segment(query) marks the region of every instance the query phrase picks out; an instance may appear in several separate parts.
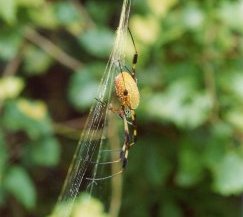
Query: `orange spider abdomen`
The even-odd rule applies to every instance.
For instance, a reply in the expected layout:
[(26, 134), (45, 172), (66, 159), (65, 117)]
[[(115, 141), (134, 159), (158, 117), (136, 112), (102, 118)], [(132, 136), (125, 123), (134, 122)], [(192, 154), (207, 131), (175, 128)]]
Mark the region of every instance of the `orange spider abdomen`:
[(124, 72), (118, 74), (115, 79), (115, 87), (116, 93), (120, 101), (123, 106), (126, 106), (133, 110), (137, 108), (139, 104), (140, 96), (137, 84), (133, 78), (129, 73), (124, 71)]

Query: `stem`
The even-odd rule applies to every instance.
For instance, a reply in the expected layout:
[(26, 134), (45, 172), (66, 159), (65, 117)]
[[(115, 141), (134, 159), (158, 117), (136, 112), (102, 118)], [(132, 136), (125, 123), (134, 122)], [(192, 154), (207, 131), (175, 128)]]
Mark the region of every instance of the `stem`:
[(55, 59), (60, 63), (73, 70), (76, 70), (82, 67), (83, 64), (78, 60), (70, 56), (70, 55), (66, 53), (60, 48), (52, 42), (43, 36), (39, 34), (36, 30), (30, 27), (27, 27), (25, 33), (25, 38), (27, 39), (34, 44), (35, 44), (38, 46)]
[[(111, 180), (111, 189), (112, 187), (111, 194), (111, 200), (110, 204), (109, 213), (111, 217), (118, 217), (119, 215), (119, 211), (121, 206), (122, 188), (122, 175), (117, 175), (119, 176), (114, 176)], [(120, 143), (118, 135), (118, 131), (117, 124), (114, 118), (111, 114), (107, 114), (109, 115), (109, 131), (108, 129), (109, 134), (108, 136), (110, 140), (111, 148), (111, 150), (116, 150), (120, 148)], [(116, 163), (112, 164), (111, 163), (111, 168), (112, 174), (114, 174), (121, 169), (121, 165), (119, 164), (114, 164)], [(114, 161), (117, 160), (117, 154), (113, 153), (112, 154), (111, 158), (113, 162)]]
[(11, 76), (15, 75), (19, 67), (22, 60), (22, 55), (24, 51), (25, 47), (25, 43), (24, 41), (20, 48), (18, 52), (14, 58), (8, 62), (3, 72), (2, 76)]

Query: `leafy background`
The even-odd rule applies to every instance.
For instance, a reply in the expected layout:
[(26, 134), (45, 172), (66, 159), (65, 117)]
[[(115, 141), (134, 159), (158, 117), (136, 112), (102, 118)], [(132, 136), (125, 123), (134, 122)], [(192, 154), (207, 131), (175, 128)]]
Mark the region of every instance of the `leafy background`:
[[(141, 97), (141, 104), (137, 110), (139, 139), (137, 145), (130, 152), (129, 165), (124, 177), (124, 187), (120, 216), (161, 216), (180, 217), (184, 216), (197, 217), (203, 216), (220, 217), (242, 216), (243, 168), (243, 71), (243, 0), (237, 0), (169, 0), (133, 0), (130, 25), (139, 53), (137, 72)], [(69, 164), (95, 92), (108, 58), (119, 17), (122, 1), (94, 0), (73, 1), (37, 0), (0, 0), (0, 113), (0, 215), (17, 217), (28, 216), (47, 216), (51, 211), (56, 201)], [(131, 57), (133, 51), (132, 46), (128, 52)]]

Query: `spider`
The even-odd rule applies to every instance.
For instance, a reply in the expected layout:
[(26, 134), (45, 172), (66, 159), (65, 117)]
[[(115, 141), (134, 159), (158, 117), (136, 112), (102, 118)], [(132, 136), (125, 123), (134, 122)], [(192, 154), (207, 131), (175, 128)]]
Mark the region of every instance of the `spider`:
[[(137, 136), (136, 114), (135, 111), (139, 104), (140, 96), (137, 84), (136, 73), (136, 66), (138, 58), (138, 54), (133, 37), (129, 28), (128, 27), (129, 34), (130, 34), (135, 51), (135, 53), (133, 56), (132, 67), (131, 72), (129, 69), (123, 70), (122, 69), (119, 62), (120, 69), (120, 73), (115, 77), (115, 89), (116, 95), (120, 103), (120, 108), (118, 109), (113, 108), (111, 104), (109, 105), (109, 109), (113, 112), (118, 114), (123, 120), (124, 124), (124, 143), (122, 149), (120, 153), (120, 160), (122, 163), (122, 170), (126, 168), (128, 160), (128, 155), (130, 147), (135, 144)], [(130, 135), (129, 128), (130, 124), (133, 128), (132, 136)], [(131, 137), (134, 137), (132, 142)], [(128, 121), (129, 118), (131, 122)]]
[[(138, 54), (133, 37), (129, 28), (128, 27), (129, 34), (130, 34), (135, 51), (133, 58), (131, 72), (126, 66), (126, 70), (122, 70), (122, 68), (119, 61), (120, 73), (114, 78), (114, 83), (116, 95), (120, 103), (120, 108), (114, 108), (111, 103), (108, 107), (109, 110), (119, 115), (123, 119), (124, 125), (124, 143), (122, 148), (120, 152), (120, 157), (118, 160), (105, 162), (91, 162), (97, 164), (104, 164), (102, 165), (118, 162), (122, 162), (122, 169), (118, 172), (109, 176), (97, 178), (85, 178), (88, 180), (96, 181), (110, 178), (123, 172), (127, 165), (129, 149), (135, 144), (137, 136), (136, 114), (135, 111), (139, 104), (140, 96), (137, 84), (136, 73), (136, 66), (138, 58)], [(99, 102), (105, 107), (107, 103), (97, 99), (95, 99)], [(131, 134), (130, 136), (129, 125), (133, 127), (132, 137)], [(133, 139), (131, 141), (131, 136)]]

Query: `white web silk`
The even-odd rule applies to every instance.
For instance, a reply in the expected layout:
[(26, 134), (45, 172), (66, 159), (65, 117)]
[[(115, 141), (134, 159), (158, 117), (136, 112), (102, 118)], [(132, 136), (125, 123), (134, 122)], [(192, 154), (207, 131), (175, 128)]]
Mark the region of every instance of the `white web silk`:
[[(56, 206), (54, 210), (54, 217), (56, 212), (61, 217), (70, 217), (73, 207), (73, 205), (80, 191), (80, 187), (84, 185), (88, 187), (90, 193), (92, 193), (94, 182), (85, 178), (85, 176), (94, 153), (97, 152), (96, 162), (99, 162), (100, 158), (100, 151), (102, 146), (104, 134), (104, 125), (106, 121), (108, 108), (105, 104), (110, 103), (111, 94), (114, 83), (114, 77), (119, 66), (119, 64), (125, 64), (125, 51), (129, 17), (131, 1), (129, 0), (123, 0), (123, 3), (120, 18), (119, 25), (117, 29), (112, 51), (99, 86), (96, 98), (90, 110), (84, 129), (82, 133), (71, 164), (68, 171), (63, 187)], [(96, 164), (90, 177), (96, 177), (98, 168)], [(104, 104), (101, 102), (107, 102)]]

